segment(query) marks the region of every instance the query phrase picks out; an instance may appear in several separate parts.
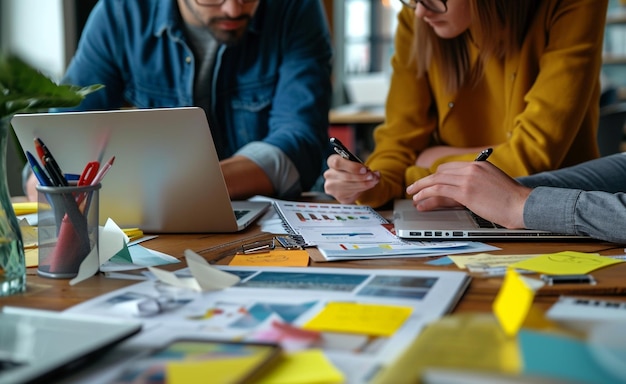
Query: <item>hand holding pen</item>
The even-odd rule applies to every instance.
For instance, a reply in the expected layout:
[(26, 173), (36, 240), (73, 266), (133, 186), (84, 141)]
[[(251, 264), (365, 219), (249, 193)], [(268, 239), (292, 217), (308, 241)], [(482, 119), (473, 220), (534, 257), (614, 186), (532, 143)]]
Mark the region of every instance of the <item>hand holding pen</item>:
[(479, 153), (475, 159), (474, 161), (486, 161), (489, 157), (492, 154), (493, 150), (492, 148), (487, 148)]

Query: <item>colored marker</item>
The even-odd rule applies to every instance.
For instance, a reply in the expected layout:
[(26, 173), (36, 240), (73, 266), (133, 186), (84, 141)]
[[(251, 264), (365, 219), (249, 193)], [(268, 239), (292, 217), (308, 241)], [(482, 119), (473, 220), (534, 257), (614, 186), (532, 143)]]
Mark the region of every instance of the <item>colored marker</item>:
[(40, 186), (52, 186), (52, 183), (48, 176), (35, 158), (28, 150), (26, 153), (26, 155), (29, 163), (34, 174), (39, 182)]
[(68, 183), (64, 176), (64, 175), (56, 161), (49, 150), (40, 138), (35, 138), (35, 146), (37, 151), (41, 158), (41, 160), (51, 179), (53, 183), (57, 186), (68, 186)]

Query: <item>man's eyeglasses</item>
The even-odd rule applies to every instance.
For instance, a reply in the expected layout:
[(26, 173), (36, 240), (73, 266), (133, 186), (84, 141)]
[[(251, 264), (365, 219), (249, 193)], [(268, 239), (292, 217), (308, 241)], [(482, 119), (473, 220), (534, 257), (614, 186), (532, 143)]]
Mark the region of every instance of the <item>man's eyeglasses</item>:
[(421, 3), (423, 7), (432, 12), (441, 14), (447, 12), (447, 0), (400, 0), (403, 4), (408, 7), (413, 9), (417, 8), (418, 3)]
[[(196, 4), (202, 6), (220, 6), (226, 2), (228, 0), (195, 0)], [(260, 1), (258, 0), (236, 0), (241, 4), (254, 3)]]

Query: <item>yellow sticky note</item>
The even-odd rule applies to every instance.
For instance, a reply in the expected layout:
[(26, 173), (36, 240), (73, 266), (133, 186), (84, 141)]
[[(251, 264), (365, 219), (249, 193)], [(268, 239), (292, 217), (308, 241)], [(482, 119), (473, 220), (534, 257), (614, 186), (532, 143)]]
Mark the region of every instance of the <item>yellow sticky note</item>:
[(516, 263), (511, 265), (512, 268), (517, 268), (524, 269), (546, 274), (585, 274), (600, 268), (619, 263), (624, 261), (601, 256), (597, 254), (593, 254), (569, 251), (565, 251), (557, 253), (541, 255), (527, 260)]
[(273, 250), (268, 252), (255, 254), (243, 254), (235, 255), (229, 264), (232, 266), (274, 266), (278, 267), (301, 266), (307, 266), (309, 261), (309, 256), (306, 250)]
[(256, 367), (259, 363), (258, 357), (253, 356), (228, 359), (204, 360), (192, 361), (193, 360), (180, 361), (173, 361), (166, 363), (165, 368), (166, 382), (169, 384), (183, 384), (206, 383), (209, 381), (217, 384), (236, 383), (241, 381), (250, 370)]
[(337, 302), (332, 302), (327, 304), (327, 306), (302, 328), (321, 331), (345, 332), (381, 336), (391, 336), (399, 329), (410, 315), (412, 311), (412, 307), (401, 306), (368, 304)]
[(321, 350), (314, 349), (292, 353), (284, 356), (280, 363), (257, 381), (256, 384), (268, 384), (285, 383), (296, 384), (323, 383), (328, 384), (343, 383), (345, 379), (342, 373), (329, 361)]
[(478, 253), (480, 254), (460, 255), (450, 255), (448, 256), (455, 264), (459, 269), (466, 269), (468, 265), (487, 267), (505, 267), (517, 262), (537, 256), (538, 255), (518, 255), (514, 254), (510, 255), (496, 255), (484, 253)]
[(32, 267), (37, 267), (38, 265), (38, 248), (29, 248), (24, 250), (25, 254), (25, 264), (27, 268)]
[(532, 305), (536, 289), (544, 284), (537, 280), (526, 279), (513, 269), (508, 269), (505, 276), (503, 283), (493, 304), (493, 311), (504, 331), (509, 336), (515, 336), (527, 317)]
[(38, 203), (36, 202), (15, 202), (17, 203), (12, 203), (12, 206), (16, 216), (29, 214), (36, 213), (38, 208)]

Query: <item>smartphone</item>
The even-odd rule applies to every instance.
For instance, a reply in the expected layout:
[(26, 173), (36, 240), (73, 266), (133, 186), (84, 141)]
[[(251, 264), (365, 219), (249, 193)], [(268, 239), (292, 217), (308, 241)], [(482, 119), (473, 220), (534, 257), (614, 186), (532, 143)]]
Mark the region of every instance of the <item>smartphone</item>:
[(363, 161), (360, 159), (345, 147), (341, 141), (336, 138), (332, 137), (330, 139), (330, 143), (332, 146), (334, 151), (338, 154), (345, 159), (363, 164), (364, 165)]
[[(222, 340), (196, 339), (176, 339), (164, 347), (137, 361), (133, 361), (129, 368), (122, 373), (113, 383), (122, 384), (145, 384), (166, 383), (166, 376), (174, 373), (177, 365), (200, 363), (211, 371), (211, 377), (206, 381), (236, 383), (240, 384), (253, 382), (278, 364), (282, 355), (280, 344), (271, 343), (226, 341)], [(230, 369), (223, 369), (219, 366), (227, 363)]]

